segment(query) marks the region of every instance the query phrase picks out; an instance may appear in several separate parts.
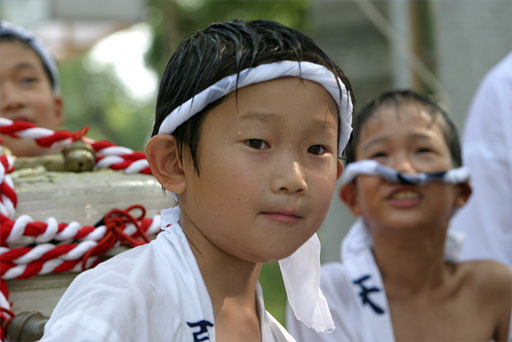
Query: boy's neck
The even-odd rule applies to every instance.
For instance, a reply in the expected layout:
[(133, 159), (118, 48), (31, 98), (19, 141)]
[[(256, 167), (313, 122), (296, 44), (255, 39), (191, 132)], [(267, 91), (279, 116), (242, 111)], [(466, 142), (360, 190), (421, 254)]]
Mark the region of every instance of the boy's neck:
[(444, 250), (446, 234), (446, 229), (417, 229), (406, 231), (391, 230), (371, 231), (374, 243), (373, 252), (383, 280), (388, 296), (398, 296), (406, 298), (424, 290), (431, 291), (443, 285), (449, 269), (444, 260)]
[(197, 263), (211, 299), (214, 316), (215, 318), (224, 310), (237, 307), (246, 311), (251, 311), (256, 308), (256, 286), (262, 266), (260, 263), (253, 263), (242, 260), (221, 250), (205, 237), (195, 225), (187, 218), (186, 214), (182, 211), (181, 225), (196, 259)]
[(194, 253), (200, 270), (211, 299), (214, 313), (214, 317), (222, 309), (226, 308), (225, 305), (234, 305), (240, 308), (255, 308), (256, 302), (256, 286), (261, 269), (262, 264), (253, 264), (247, 263), (225, 254), (205, 253), (203, 248), (201, 252), (192, 247)]

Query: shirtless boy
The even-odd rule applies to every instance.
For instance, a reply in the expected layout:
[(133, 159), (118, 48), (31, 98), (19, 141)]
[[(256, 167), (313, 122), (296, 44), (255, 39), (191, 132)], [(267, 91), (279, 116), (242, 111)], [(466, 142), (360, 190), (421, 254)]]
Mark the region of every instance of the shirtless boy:
[(300, 341), (510, 341), (512, 272), (504, 265), (491, 261), (458, 262), (462, 238), (448, 229), (453, 213), (465, 204), (470, 196), (469, 173), (462, 167), (459, 139), (454, 125), (448, 116), (438, 105), (422, 95), (407, 90), (386, 92), (370, 103), (356, 116), (352, 138), (346, 151), (347, 165), (342, 178), (341, 198), (355, 215), (360, 218), (351, 229), (342, 244), (341, 262), (323, 265), (321, 287), (329, 303), (336, 327), (332, 334), (317, 334), (288, 315), (288, 329)]

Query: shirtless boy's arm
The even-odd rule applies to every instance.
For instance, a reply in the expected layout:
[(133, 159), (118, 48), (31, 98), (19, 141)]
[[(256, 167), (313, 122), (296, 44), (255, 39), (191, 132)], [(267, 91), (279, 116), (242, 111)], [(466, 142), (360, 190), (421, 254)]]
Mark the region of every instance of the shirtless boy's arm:
[[(497, 323), (494, 338), (495, 341), (507, 341), (512, 332), (509, 331), (511, 324), (512, 298), (512, 270), (506, 266), (496, 262), (489, 261), (485, 273), (483, 276), (487, 277), (487, 283), (493, 288), (490, 289), (493, 308), (496, 313), (496, 319)], [(495, 281), (488, 281), (489, 279), (493, 279)], [(509, 305), (504, 305), (505, 302)]]

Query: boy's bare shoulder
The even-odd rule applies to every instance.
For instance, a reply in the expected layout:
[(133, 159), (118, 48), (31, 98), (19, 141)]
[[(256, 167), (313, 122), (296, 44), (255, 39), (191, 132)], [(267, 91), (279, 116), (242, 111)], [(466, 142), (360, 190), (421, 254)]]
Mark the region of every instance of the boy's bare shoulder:
[(500, 281), (506, 283), (512, 283), (512, 269), (505, 265), (499, 262), (492, 260), (475, 260), (473, 261), (467, 261), (459, 263), (459, 268), (463, 275), (469, 278), (474, 281), (480, 281), (489, 282), (491, 279), (495, 281)]
[(496, 261), (488, 260), (480, 260), (476, 261), (471, 261), (463, 262), (457, 265), (458, 272), (461, 277), (461, 284), (469, 290), (475, 292), (475, 295), (483, 299), (489, 300), (490, 298), (494, 298), (504, 300), (506, 296), (511, 297), (512, 289), (512, 269), (505, 265)]
[(509, 331), (511, 319), (512, 301), (512, 269), (505, 265), (495, 261), (487, 260), (481, 261), (474, 261), (457, 264), (463, 278), (462, 279), (460, 288), (465, 289), (466, 296), (463, 297), (469, 296), (476, 306), (474, 307), (480, 316), (485, 315), (491, 322), (493, 326), (493, 340), (506, 340), (510, 333)]

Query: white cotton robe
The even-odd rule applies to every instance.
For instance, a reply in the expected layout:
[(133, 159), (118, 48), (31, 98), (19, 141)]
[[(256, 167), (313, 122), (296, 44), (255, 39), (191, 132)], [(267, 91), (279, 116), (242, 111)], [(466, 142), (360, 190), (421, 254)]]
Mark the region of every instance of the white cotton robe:
[[(173, 224), (158, 235), (156, 239), (150, 243), (124, 252), (90, 270), (81, 273), (71, 284), (55, 308), (46, 326), (43, 341), (167, 341), (180, 342), (215, 341), (215, 325), (210, 298), (196, 261), (184, 233), (178, 224)], [(295, 341), (282, 326), (265, 310), (261, 288), (258, 283), (256, 295), (261, 325), (262, 342)]]
[(487, 259), (493, 259), (512, 267), (512, 52), (487, 73), (479, 88), (471, 105), (466, 122), (463, 140), (463, 163), (472, 173), (472, 181), (473, 193), (467, 204), (457, 213), (452, 221), (452, 228), (466, 233), (466, 239), (461, 256), (462, 260)]

